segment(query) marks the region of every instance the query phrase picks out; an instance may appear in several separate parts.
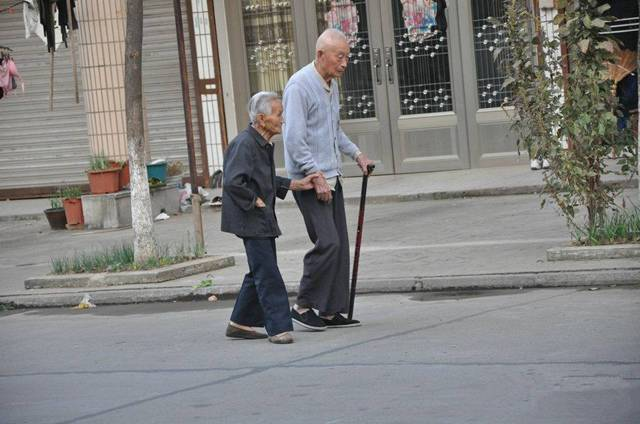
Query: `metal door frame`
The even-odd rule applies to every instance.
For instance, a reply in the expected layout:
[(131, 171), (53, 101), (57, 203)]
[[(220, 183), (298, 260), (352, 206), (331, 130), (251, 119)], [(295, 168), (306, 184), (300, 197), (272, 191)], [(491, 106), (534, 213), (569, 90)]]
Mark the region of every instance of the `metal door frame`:
[[(514, 113), (514, 107), (480, 108), (478, 98), (476, 60), (474, 45), (473, 16), (471, 8), (471, 0), (455, 2), (459, 5), (460, 14), (459, 19), (460, 25), (467, 29), (464, 33), (460, 33), (460, 54), (462, 58), (461, 74), (464, 80), (464, 92), (466, 96), (466, 112), (467, 118), (466, 123), (470, 156), (470, 168), (488, 167), (515, 164), (519, 161), (518, 154), (514, 144), (514, 150), (494, 153), (484, 153), (485, 141), (479, 135), (481, 126), (502, 125), (509, 123)], [(510, 133), (506, 132), (505, 137), (510, 137)]]

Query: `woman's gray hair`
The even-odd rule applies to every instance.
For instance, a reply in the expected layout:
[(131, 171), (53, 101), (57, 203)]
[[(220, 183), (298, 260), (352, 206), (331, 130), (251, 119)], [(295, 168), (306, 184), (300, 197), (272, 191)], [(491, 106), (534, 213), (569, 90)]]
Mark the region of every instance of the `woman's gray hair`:
[(268, 115), (272, 113), (272, 102), (276, 100), (280, 100), (280, 96), (274, 92), (261, 91), (257, 93), (251, 98), (249, 102), (248, 107), (249, 118), (251, 123), (255, 123), (256, 118), (258, 114), (263, 114)]

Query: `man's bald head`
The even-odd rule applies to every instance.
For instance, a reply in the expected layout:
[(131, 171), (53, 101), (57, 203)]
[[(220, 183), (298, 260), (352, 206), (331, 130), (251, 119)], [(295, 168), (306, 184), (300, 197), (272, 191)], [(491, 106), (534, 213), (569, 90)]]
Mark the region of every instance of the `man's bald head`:
[(318, 37), (316, 45), (316, 56), (315, 65), (317, 70), (326, 82), (330, 83), (331, 79), (341, 77), (346, 69), (349, 59), (349, 54), (350, 48), (346, 37), (341, 31), (334, 29), (327, 29)]
[(342, 32), (338, 30), (333, 28), (328, 29), (324, 30), (317, 40), (316, 45), (316, 53), (321, 50), (323, 51), (337, 46), (346, 45), (348, 46), (348, 42), (346, 36)]

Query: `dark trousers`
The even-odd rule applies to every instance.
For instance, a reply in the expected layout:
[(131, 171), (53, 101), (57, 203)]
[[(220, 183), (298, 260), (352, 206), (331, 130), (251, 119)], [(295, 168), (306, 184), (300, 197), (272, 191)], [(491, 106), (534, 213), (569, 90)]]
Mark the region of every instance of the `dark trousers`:
[(255, 327), (264, 327), (270, 336), (293, 330), (289, 305), (286, 289), (278, 267), (277, 262), (275, 238), (244, 238), (243, 240), (249, 265), (249, 272), (245, 276), (231, 316), (231, 321), (241, 325)]
[(321, 315), (328, 315), (348, 312), (349, 294), (349, 243), (341, 182), (337, 182), (331, 203), (320, 202), (317, 198), (314, 190), (294, 192), (294, 196), (303, 217), (310, 240), (314, 243), (314, 247), (305, 254), (304, 261), (304, 267), (296, 303), (301, 307), (318, 309)]

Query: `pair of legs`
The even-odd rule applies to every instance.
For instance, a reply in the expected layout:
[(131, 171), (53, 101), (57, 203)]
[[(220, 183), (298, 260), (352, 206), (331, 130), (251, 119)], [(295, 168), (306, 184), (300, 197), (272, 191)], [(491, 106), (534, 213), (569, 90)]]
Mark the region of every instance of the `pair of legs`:
[(276, 336), (293, 330), (287, 294), (285, 286), (277, 264), (277, 260), (275, 238), (244, 238), (243, 240), (250, 270), (245, 276), (231, 316), (231, 322), (240, 328), (245, 327), (265, 327), (268, 336)]
[(341, 183), (337, 182), (335, 190), (332, 192), (333, 198), (330, 203), (321, 202), (317, 198), (314, 190), (295, 192), (294, 196), (303, 217), (310, 240), (314, 243), (314, 247), (305, 254), (304, 261), (304, 267), (297, 298), (296, 305), (303, 310), (313, 308), (318, 310), (321, 316), (331, 317), (337, 313), (348, 313), (349, 295), (349, 245), (343, 195)]

